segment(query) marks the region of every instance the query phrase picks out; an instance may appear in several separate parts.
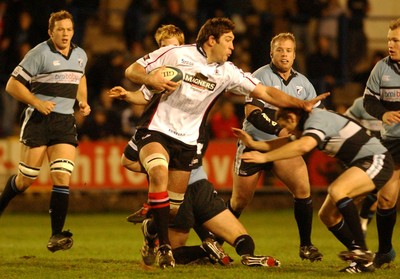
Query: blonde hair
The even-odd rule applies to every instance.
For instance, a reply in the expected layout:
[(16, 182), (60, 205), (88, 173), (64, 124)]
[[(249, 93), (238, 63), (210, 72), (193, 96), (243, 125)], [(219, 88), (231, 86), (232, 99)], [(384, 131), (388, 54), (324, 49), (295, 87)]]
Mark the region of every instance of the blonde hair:
[(184, 40), (185, 40), (183, 31), (178, 27), (174, 25), (170, 24), (168, 25), (163, 25), (157, 29), (155, 34), (154, 37), (159, 47), (161, 46), (162, 39), (163, 40), (168, 39), (175, 38), (178, 40), (179, 44), (180, 45), (184, 44)]
[(287, 32), (285, 33), (280, 33), (273, 37), (270, 43), (270, 50), (272, 51), (274, 48), (275, 43), (279, 41), (283, 41), (290, 40), (294, 43), (294, 50), (296, 50), (296, 43), (295, 36), (291, 33)]

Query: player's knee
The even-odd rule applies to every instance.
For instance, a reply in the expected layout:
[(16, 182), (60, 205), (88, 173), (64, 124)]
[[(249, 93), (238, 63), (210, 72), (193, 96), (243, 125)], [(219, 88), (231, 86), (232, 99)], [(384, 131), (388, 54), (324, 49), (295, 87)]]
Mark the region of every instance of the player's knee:
[(61, 158), (54, 160), (49, 163), (50, 173), (52, 179), (55, 184), (60, 184), (67, 185), (74, 168), (74, 162), (68, 159), (64, 159)]
[(155, 168), (157, 168), (157, 170), (161, 170), (165, 169), (167, 172), (168, 168), (168, 163), (167, 159), (163, 154), (159, 153), (155, 153), (151, 155), (150, 155), (143, 160), (143, 165), (147, 173), (150, 175), (150, 172)]
[(60, 159), (62, 158), (51, 161), (49, 164), (51, 174), (52, 173), (62, 173), (66, 174), (70, 176), (72, 174), (74, 167), (74, 162), (68, 159)]
[(33, 184), (40, 172), (40, 167), (35, 167), (29, 166), (22, 162), (20, 162), (18, 168), (19, 175), (21, 179), (16, 179), (22, 183), (23, 184), (18, 186), (19, 190), (23, 191)]

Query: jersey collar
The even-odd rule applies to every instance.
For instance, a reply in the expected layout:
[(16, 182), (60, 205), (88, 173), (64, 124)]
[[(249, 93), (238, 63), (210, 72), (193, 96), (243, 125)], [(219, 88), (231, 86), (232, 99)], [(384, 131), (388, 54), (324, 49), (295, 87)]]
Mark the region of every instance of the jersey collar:
[(278, 77), (282, 79), (284, 84), (287, 86), (291, 80), (292, 79), (298, 75), (298, 74), (293, 68), (290, 70), (290, 74), (288, 79), (286, 80), (285, 81), (279, 73), (275, 65), (274, 65), (271, 61), (270, 66), (272, 70)]
[(73, 50), (74, 49), (78, 46), (76, 45), (71, 42), (70, 49), (68, 55), (69, 56), (66, 56), (62, 54), (56, 49), (54, 44), (52, 40), (48, 38), (47, 43), (51, 51), (55, 53), (58, 53), (67, 59), (69, 59), (69, 57), (70, 57)]

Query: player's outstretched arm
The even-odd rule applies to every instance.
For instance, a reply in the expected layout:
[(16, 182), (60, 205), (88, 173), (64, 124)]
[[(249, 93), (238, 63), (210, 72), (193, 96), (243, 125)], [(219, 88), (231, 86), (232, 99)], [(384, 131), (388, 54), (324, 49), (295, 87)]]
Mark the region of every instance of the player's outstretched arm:
[(148, 101), (144, 98), (143, 92), (141, 90), (133, 91), (128, 91), (123, 88), (123, 87), (119, 86), (116, 86), (111, 89), (108, 92), (109, 97), (117, 99), (123, 100), (129, 103), (139, 105), (147, 105)]
[(251, 97), (260, 99), (273, 105), (278, 107), (285, 108), (292, 107), (297, 108), (301, 108), (307, 111), (311, 111), (314, 105), (325, 98), (331, 94), (329, 93), (324, 93), (311, 100), (301, 100), (297, 98), (291, 96), (276, 88), (268, 86), (262, 85), (260, 82), (251, 93)]

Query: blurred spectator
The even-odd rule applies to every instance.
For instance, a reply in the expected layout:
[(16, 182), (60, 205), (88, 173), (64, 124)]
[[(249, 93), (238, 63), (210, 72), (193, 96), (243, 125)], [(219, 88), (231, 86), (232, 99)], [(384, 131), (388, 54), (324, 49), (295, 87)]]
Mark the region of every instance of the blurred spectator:
[(307, 68), (307, 74), (309, 79), (314, 86), (318, 95), (324, 92), (331, 92), (331, 96), (324, 100), (324, 105), (329, 109), (333, 109), (332, 99), (333, 91), (339, 77), (339, 70), (338, 59), (334, 57), (330, 51), (330, 40), (326, 37), (322, 36), (318, 38), (317, 44), (317, 48), (316, 52), (310, 54), (307, 58), (306, 66)]
[(365, 86), (369, 76), (373, 68), (377, 62), (387, 56), (386, 52), (381, 50), (378, 50), (374, 51), (370, 59), (370, 61), (368, 65), (364, 69), (358, 70), (360, 71), (355, 70), (352, 80), (355, 82), (359, 83), (363, 86)]
[(73, 42), (79, 46), (82, 46), (84, 41), (85, 31), (87, 24), (88, 20), (97, 16), (98, 9), (100, 4), (100, 0), (70, 0), (67, 8), (69, 12), (73, 15), (74, 19), (74, 33)]
[(200, 0), (198, 1), (197, 2), (197, 12), (198, 26), (202, 26), (206, 21), (207, 19), (215, 17), (220, 17), (225, 16), (225, 12), (228, 0)]
[(186, 38), (186, 42), (189, 43), (189, 42), (194, 43), (193, 36), (188, 27), (188, 25), (184, 17), (184, 13), (181, 0), (166, 0), (162, 10), (164, 11), (158, 22), (155, 24), (151, 34), (154, 34), (159, 27), (163, 25), (171, 24), (176, 26), (180, 28), (184, 33)]
[(235, 113), (235, 109), (234, 105), (231, 100), (226, 98), (221, 98), (220, 102), (214, 111), (210, 119), (210, 127), (212, 132), (213, 138), (218, 139), (227, 139), (232, 138), (232, 139), (236, 138), (232, 131), (232, 127), (239, 128), (240, 126), (239, 119)]
[(349, 12), (347, 35), (348, 41), (348, 45), (346, 49), (349, 51), (347, 56), (350, 73), (353, 73), (358, 64), (367, 57), (367, 40), (366, 35), (364, 29), (364, 21), (370, 8), (369, 1), (367, 0), (348, 0), (347, 3), (348, 12)]
[(316, 19), (320, 17), (322, 5), (320, 0), (296, 0), (292, 9), (289, 14), (290, 24), (290, 28), (296, 39), (297, 51), (296, 59), (294, 68), (298, 69), (301, 72), (306, 73), (306, 58), (309, 54), (315, 50), (314, 47), (315, 35), (313, 32), (311, 24), (313, 19)]
[(339, 43), (339, 21), (341, 17), (345, 14), (345, 11), (341, 4), (339, 0), (327, 0), (323, 7), (321, 11), (321, 16), (319, 20), (319, 24), (318, 31), (317, 35), (320, 37), (324, 37), (328, 39), (330, 48), (329, 48), (331, 53), (334, 57), (338, 58), (339, 54), (338, 41)]
[(138, 58), (143, 53), (147, 53), (143, 49), (145, 46), (144, 42), (147, 36), (153, 36), (152, 30), (155, 25), (152, 22), (153, 18), (153, 14), (160, 9), (159, 0), (131, 0), (130, 4), (127, 9), (124, 16), (123, 27), (123, 33), (124, 35), (126, 48), (133, 56)]
[(121, 117), (117, 108), (117, 105), (114, 104), (114, 99), (108, 97), (109, 88), (103, 88), (99, 97), (97, 101), (94, 101), (92, 107), (93, 109), (91, 114), (87, 117), (84, 120), (78, 131), (78, 136), (80, 133), (80, 140), (91, 140), (95, 141), (99, 140), (112, 141), (116, 141), (123, 140), (122, 134), (121, 123)]
[(100, 54), (92, 58), (92, 64), (88, 68), (87, 72), (88, 92), (89, 103), (93, 103), (93, 101), (97, 100), (102, 89), (106, 87), (111, 87), (122, 84), (125, 78), (124, 74), (126, 67), (125, 60), (125, 56), (123, 52), (118, 50), (112, 50), (109, 52), (104, 54)]

